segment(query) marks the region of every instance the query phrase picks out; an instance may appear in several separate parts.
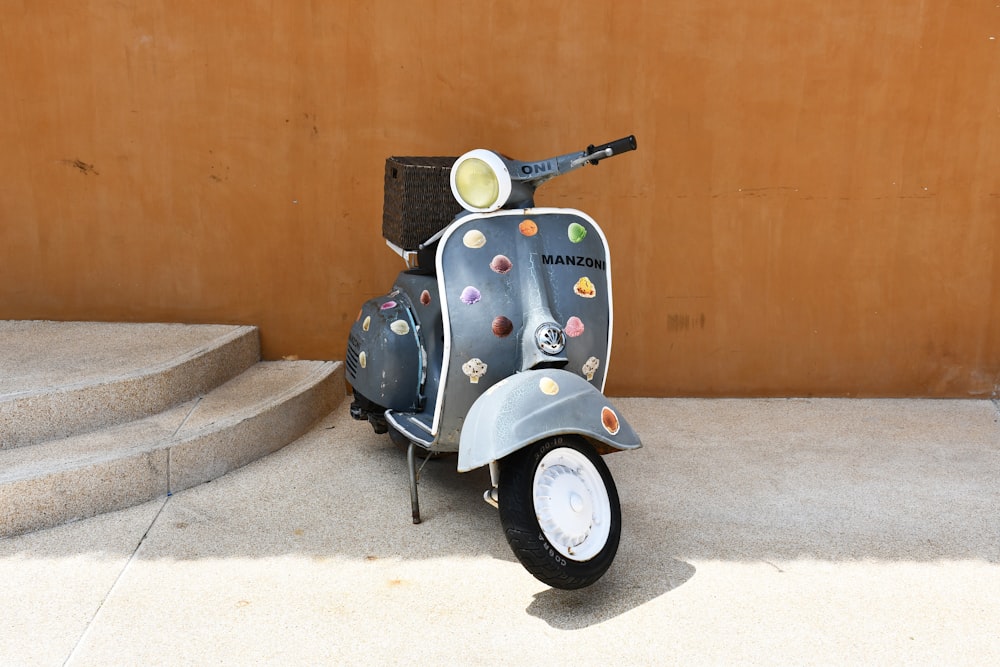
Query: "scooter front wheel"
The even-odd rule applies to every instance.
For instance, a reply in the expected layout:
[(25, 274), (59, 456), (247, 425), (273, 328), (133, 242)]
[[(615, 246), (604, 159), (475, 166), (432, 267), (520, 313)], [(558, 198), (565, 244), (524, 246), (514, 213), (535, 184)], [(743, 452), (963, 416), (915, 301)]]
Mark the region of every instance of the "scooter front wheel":
[(591, 445), (579, 437), (558, 436), (534, 444), (509, 456), (501, 462), (498, 507), (505, 535), (516, 557), (531, 574), (547, 585), (563, 589), (576, 589), (591, 585), (605, 573), (615, 557), (620, 537), (621, 513), (616, 487), (607, 466)]

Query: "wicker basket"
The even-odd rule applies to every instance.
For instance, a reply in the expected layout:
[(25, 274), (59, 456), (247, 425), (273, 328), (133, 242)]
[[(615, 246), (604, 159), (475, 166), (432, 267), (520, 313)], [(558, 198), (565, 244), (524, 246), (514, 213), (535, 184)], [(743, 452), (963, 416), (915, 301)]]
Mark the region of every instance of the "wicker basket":
[(386, 162), (384, 186), (384, 201), (382, 231), (384, 237), (395, 245), (407, 250), (416, 250), (418, 245), (449, 224), (462, 209), (451, 193), (449, 177), (451, 167), (457, 158), (453, 157), (389, 157)]

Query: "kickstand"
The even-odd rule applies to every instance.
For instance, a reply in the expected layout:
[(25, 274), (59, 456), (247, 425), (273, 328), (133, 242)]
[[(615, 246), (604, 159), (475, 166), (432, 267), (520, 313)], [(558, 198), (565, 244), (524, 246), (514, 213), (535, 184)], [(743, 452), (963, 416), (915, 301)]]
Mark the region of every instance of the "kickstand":
[(415, 461), (415, 453), (416, 445), (411, 441), (408, 446), (407, 453), (407, 457), (409, 476), (411, 503), (413, 523), (417, 524), (421, 523), (417, 486), (417, 473)]

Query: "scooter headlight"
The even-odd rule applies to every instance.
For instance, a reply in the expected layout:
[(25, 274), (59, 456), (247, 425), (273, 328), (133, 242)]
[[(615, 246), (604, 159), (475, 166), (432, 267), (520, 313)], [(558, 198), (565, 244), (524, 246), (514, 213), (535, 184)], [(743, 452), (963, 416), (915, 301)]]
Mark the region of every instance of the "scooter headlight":
[(451, 169), (450, 180), (453, 194), (459, 203), (467, 210), (475, 212), (490, 212), (498, 209), (506, 203), (511, 194), (512, 184), (506, 164), (500, 156), (488, 150), (477, 149), (460, 156)]

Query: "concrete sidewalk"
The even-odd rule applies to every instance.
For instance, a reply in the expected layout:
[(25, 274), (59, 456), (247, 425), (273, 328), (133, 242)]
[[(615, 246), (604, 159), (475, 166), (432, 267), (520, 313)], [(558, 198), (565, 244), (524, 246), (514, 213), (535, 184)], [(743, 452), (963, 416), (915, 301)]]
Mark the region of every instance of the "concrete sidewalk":
[(0, 542), (0, 663), (6, 665), (521, 664), (878, 664), (1000, 664), (1000, 410), (990, 401), (620, 399), (616, 402), (644, 439), (644, 449), (608, 457), (623, 503), (624, 531), (617, 559), (605, 577), (590, 589), (568, 592), (548, 589), (521, 569), (503, 538), (496, 511), (480, 499), (489, 482), (486, 471), (458, 475), (453, 457), (427, 463), (420, 485), (424, 524), (411, 524), (404, 452), (348, 416), (346, 402), (299, 441), (218, 480), (145, 505)]

